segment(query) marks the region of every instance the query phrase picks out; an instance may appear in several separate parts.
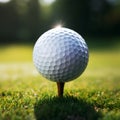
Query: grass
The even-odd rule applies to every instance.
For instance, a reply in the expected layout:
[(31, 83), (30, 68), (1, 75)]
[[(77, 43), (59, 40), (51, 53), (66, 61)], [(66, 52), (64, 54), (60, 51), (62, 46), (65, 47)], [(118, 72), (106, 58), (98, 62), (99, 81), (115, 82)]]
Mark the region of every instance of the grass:
[(58, 98), (57, 95), (56, 83), (47, 80), (38, 74), (32, 62), (32, 47), (34, 46), (28, 45), (15, 45), (1, 46), (0, 49), (0, 120), (59, 120), (120, 120), (120, 43), (115, 46), (107, 49), (101, 50), (90, 48), (90, 57), (88, 66), (82, 76), (73, 81), (69, 82), (65, 84), (64, 97), (62, 98)]

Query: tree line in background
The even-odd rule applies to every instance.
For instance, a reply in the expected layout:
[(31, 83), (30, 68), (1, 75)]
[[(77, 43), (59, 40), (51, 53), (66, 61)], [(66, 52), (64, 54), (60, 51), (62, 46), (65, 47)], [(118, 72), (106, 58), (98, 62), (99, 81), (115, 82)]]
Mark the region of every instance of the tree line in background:
[(106, 36), (111, 36), (120, 35), (120, 4), (119, 0), (66, 0), (57, 0), (51, 5), (44, 5), (40, 4), (40, 0), (11, 0), (11, 1), (5, 4), (1, 3), (0, 6), (0, 43), (22, 42), (35, 42), (38, 37), (44, 32), (49, 29), (54, 25), (60, 22), (66, 27), (73, 29), (79, 33), (84, 36), (95, 36), (99, 37)]

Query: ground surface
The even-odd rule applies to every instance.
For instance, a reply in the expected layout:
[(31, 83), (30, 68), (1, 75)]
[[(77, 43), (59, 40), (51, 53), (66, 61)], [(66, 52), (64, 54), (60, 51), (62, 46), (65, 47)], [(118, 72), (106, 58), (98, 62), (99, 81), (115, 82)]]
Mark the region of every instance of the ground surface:
[(107, 49), (98, 49), (90, 48), (90, 57), (88, 66), (82, 76), (75, 80), (65, 84), (65, 90), (63, 98), (58, 98), (57, 96), (56, 83), (47, 80), (40, 76), (36, 70), (32, 62), (32, 45), (14, 45), (0, 46), (0, 120), (36, 120), (34, 119), (41, 120), (98, 120), (120, 120), (120, 47), (118, 43), (116, 45)]

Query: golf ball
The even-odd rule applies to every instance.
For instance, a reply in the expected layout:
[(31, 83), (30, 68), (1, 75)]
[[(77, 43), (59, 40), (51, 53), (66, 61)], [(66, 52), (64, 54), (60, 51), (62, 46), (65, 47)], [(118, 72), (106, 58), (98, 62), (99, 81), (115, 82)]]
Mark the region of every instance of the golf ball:
[(88, 49), (87, 45), (83, 38), (76, 32), (72, 30), (67, 28), (62, 27), (60, 28), (54, 28), (48, 31), (41, 35), (35, 44), (33, 51), (33, 61), (35, 66), (41, 75), (50, 80), (57, 82), (66, 82), (74, 79), (81, 75), (85, 69), (87, 65), (89, 56)]

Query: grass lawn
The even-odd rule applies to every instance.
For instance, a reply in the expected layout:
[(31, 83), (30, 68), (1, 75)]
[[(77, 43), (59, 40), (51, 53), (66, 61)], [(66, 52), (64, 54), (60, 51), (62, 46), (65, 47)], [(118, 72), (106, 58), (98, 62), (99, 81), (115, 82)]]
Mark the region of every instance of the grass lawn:
[(82, 75), (82, 76), (73, 81), (69, 82), (65, 84), (64, 97), (62, 98), (58, 98), (57, 95), (56, 83), (47, 80), (38, 74), (32, 62), (32, 45), (12, 45), (0, 46), (0, 120), (59, 120), (120, 120), (120, 44), (116, 44), (116, 45), (110, 48), (101, 50), (99, 49), (90, 48), (90, 55), (88, 67)]

